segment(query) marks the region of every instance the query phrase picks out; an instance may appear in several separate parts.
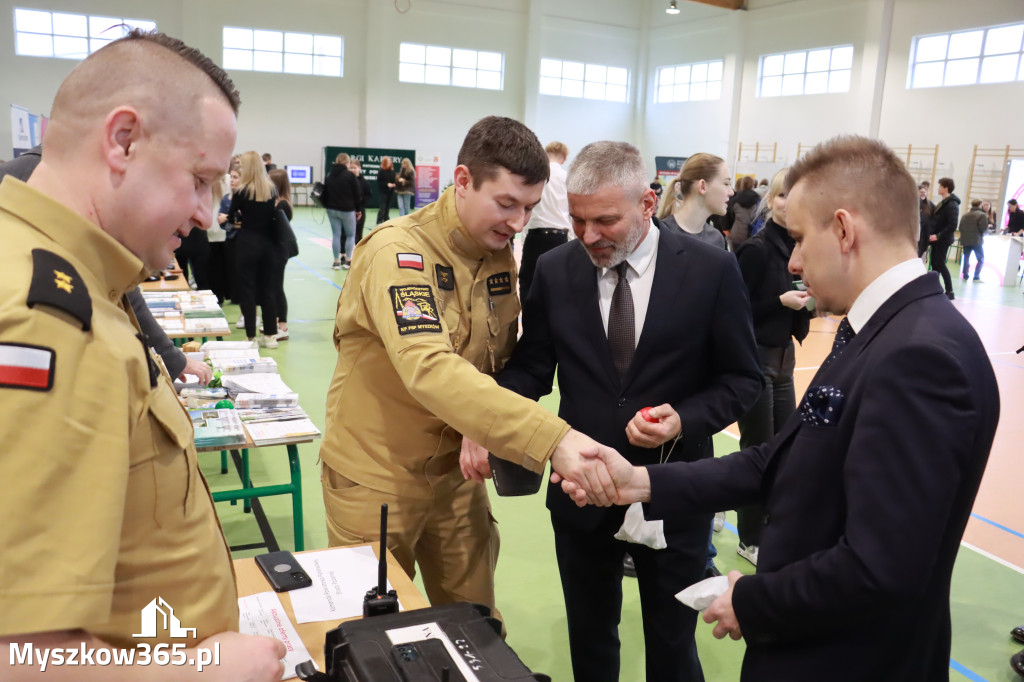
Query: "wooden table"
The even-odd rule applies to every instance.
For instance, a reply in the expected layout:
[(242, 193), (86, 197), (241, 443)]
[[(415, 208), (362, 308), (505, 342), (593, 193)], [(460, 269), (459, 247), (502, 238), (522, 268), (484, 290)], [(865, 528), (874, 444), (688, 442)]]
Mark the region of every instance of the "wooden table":
[[(300, 624), (296, 623), (289, 592), (278, 594), (283, 606), (304, 644), (322, 672), (325, 666), (323, 649), (326, 633), (336, 627), (340, 621), (328, 621)], [(403, 607), (408, 610), (427, 608), (429, 604), (400, 566), (391, 553), (387, 551), (388, 578), (398, 595)], [(240, 597), (273, 590), (252, 558), (234, 560), (237, 592)], [(371, 545), (378, 556), (376, 545)], [(368, 590), (373, 585), (366, 585)]]

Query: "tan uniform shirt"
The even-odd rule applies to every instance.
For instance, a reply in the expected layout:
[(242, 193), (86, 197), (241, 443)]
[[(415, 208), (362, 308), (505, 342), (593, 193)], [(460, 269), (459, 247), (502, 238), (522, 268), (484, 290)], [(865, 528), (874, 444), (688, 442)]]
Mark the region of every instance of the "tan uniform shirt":
[(423, 499), (450, 491), (463, 480), (458, 464), (462, 433), (496, 454), (540, 472), (569, 425), (532, 401), (498, 387), (492, 377), (508, 359), (515, 344), (520, 308), (515, 289), (515, 266), (511, 246), (493, 254), (474, 243), (456, 213), (454, 187), (433, 204), (378, 228), (362, 241), (339, 300), (334, 337), (339, 356), (327, 400), (327, 423), (320, 456), (329, 467), (355, 482), (374, 489)]
[[(238, 627), (237, 599), (229, 553), (206, 484), (198, 469), (191, 422), (176, 398), (168, 375), (154, 360), (125, 311), (122, 296), (145, 276), (141, 261), (94, 224), (9, 176), (0, 187), (0, 291), (0, 357), (18, 362), (17, 349), (32, 346), (37, 357), (52, 357), (48, 387), (17, 387), (21, 375), (7, 368), (0, 394), (0, 636), (80, 628), (118, 647), (166, 642), (193, 645), (207, 636)], [(171, 639), (161, 622), (155, 638), (131, 639), (147, 631), (140, 612), (157, 597), (170, 605), (182, 628), (196, 628), (196, 639)], [(92, 307), (89, 325), (57, 304), (26, 305), (38, 293), (76, 298)], [(50, 252), (72, 266), (41, 270), (33, 259)]]

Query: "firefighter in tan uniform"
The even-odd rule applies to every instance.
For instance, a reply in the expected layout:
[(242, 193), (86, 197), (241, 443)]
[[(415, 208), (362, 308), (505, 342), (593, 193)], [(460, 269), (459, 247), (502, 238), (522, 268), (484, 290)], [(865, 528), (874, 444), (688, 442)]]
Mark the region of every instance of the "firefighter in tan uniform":
[[(27, 185), (9, 176), (0, 185), (0, 291), (0, 517), (0, 679), (166, 680), (171, 672), (153, 664), (136, 666), (52, 665), (45, 670), (15, 661), (12, 649), (77, 650), (79, 658), (100, 649), (183, 644), (186, 664), (196, 648), (220, 648), (220, 665), (203, 670), (209, 680), (278, 680), (284, 648), (278, 641), (238, 635), (238, 606), (230, 555), (196, 458), (191, 422), (176, 397), (169, 376), (150, 351), (123, 296), (152, 270), (168, 264), (181, 236), (194, 227), (208, 228), (212, 217), (211, 185), (226, 169), (234, 145), (237, 93), (223, 72), (197, 55), (181, 57), (183, 44), (165, 36), (132, 34), (87, 58), (67, 77), (54, 102), (42, 160)], [(182, 637), (164, 627), (171, 613), (192, 634)], [(154, 599), (166, 618), (145, 623), (143, 611), (155, 617)], [(167, 114), (173, 100), (187, 114)], [(178, 676), (189, 677), (197, 671), (182, 669)]]
[(521, 122), (490, 116), (473, 125), (460, 151), (453, 185), (434, 204), (381, 226), (361, 241), (339, 300), (334, 338), (339, 358), (327, 398), (327, 426), (321, 451), (323, 485), (329, 541), (333, 547), (378, 539), (380, 502), (389, 502), (388, 547), (411, 576), (419, 563), (428, 597), (433, 604), (465, 600), (494, 606), (493, 572), (498, 553), (498, 535), (491, 517), (485, 487), (463, 477), (458, 462), (463, 434), (499, 456), (540, 472), (550, 458), (554, 469), (568, 478), (586, 478), (593, 487), (610, 486), (602, 465), (579, 454), (601, 447), (537, 404), (498, 387), (492, 378), (511, 354), (517, 336), (520, 307), (514, 288), (517, 274), (509, 239), (524, 226), (549, 174), (548, 159), (536, 138)]

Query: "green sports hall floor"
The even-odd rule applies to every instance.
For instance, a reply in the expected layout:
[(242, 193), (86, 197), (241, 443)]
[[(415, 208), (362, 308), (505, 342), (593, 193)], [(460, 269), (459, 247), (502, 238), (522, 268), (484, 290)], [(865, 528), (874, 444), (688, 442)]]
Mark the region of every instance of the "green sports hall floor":
[[(571, 681), (565, 618), (548, 517), (541, 495), (524, 498), (500, 498), (491, 490), (491, 499), (501, 534), (501, 553), (496, 575), (498, 604), (506, 620), (509, 643), (532, 670), (549, 674), (557, 682)], [(263, 353), (275, 358), (286, 382), (300, 394), (302, 404), (322, 430), (326, 396), (336, 357), (331, 338), (337, 299), (347, 272), (331, 270), (330, 231), (323, 210), (299, 207), (293, 224), (300, 243), (301, 254), (289, 262), (285, 284), (288, 299), (290, 339)], [(968, 549), (961, 549), (952, 585), (953, 643), (951, 680), (1019, 680), (1008, 666), (1008, 658), (1020, 648), (1007, 636), (1010, 628), (1024, 621), (1024, 575), (1012, 565)], [(624, 601), (620, 634), (622, 645), (621, 681), (630, 682), (644, 680), (644, 656), (638, 592), (634, 580), (624, 579)], [(327, 547), (316, 443), (300, 446), (304, 497), (305, 545), (308, 550)], [(738, 680), (744, 643), (712, 638), (709, 626), (698, 622), (697, 643), (706, 678), (710, 682)], [(1017, 288), (955, 281), (958, 299), (975, 299), (997, 311), (1007, 307), (1024, 308), (1024, 298)], [(282, 483), (288, 480), (287, 458), (283, 447), (252, 451), (251, 467), (254, 484)], [(223, 502), (216, 505), (230, 544), (237, 545), (260, 541), (259, 531), (251, 514), (242, 514), (242, 507)], [(294, 548), (290, 497), (263, 498), (264, 509), (282, 549)], [(726, 528), (715, 536), (719, 569), (753, 572), (753, 567), (736, 555), (735, 513), (729, 512)], [(235, 473), (221, 476), (216, 452), (200, 458), (212, 490), (238, 487)], [(1024, 519), (1001, 519), (1009, 542), (1024, 539)], [(714, 437), (717, 456), (734, 451), (737, 440), (724, 433)], [(557, 392), (541, 401), (548, 409), (557, 409)], [(236, 306), (224, 307), (232, 326), (239, 313)], [(243, 332), (233, 328), (232, 338), (243, 338)], [(235, 558), (260, 552), (238, 552)]]

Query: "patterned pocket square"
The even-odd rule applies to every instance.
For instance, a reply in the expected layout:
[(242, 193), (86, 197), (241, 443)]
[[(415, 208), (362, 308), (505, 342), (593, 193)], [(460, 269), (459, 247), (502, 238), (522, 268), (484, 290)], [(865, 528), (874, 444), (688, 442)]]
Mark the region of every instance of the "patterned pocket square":
[(800, 407), (802, 421), (806, 424), (814, 426), (833, 426), (841, 416), (844, 399), (844, 395), (841, 389), (833, 386), (813, 386), (808, 388)]

